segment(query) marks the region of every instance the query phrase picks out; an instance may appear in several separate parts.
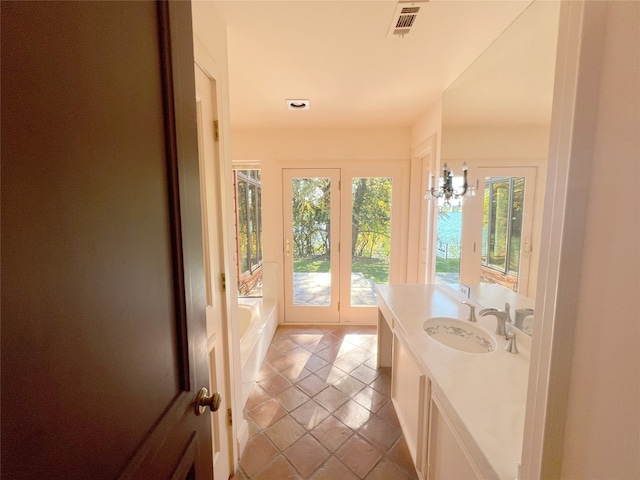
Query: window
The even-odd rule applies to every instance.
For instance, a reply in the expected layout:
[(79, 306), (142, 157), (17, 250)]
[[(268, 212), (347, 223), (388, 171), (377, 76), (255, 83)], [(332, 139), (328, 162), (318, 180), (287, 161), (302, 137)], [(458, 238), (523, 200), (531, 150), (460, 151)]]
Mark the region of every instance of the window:
[(244, 297), (257, 297), (262, 296), (262, 234), (261, 211), (261, 176), (259, 170), (236, 170), (234, 173), (236, 200), (236, 241), (239, 296)]
[(484, 206), (481, 261), (483, 281), (500, 284), (517, 292), (521, 245), (525, 179), (521, 177), (487, 177), (485, 181)]

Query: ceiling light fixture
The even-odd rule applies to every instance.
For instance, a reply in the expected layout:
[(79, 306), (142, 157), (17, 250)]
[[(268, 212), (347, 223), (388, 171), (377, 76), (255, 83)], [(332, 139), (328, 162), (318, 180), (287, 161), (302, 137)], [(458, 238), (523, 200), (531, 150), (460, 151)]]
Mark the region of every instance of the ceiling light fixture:
[(463, 185), (459, 188), (455, 188), (453, 185), (453, 171), (449, 169), (446, 162), (443, 167), (443, 174), (440, 181), (440, 185), (436, 188), (434, 184), (435, 178), (432, 176), (431, 182), (432, 186), (425, 194), (425, 198), (429, 199), (430, 198), (437, 199), (444, 198), (445, 205), (450, 205), (450, 199), (460, 199), (465, 196), (475, 196), (475, 187), (469, 185), (467, 178), (467, 167), (466, 163), (463, 163)]
[(286, 100), (287, 108), (290, 110), (309, 110), (310, 104), (309, 100), (307, 99), (288, 99)]

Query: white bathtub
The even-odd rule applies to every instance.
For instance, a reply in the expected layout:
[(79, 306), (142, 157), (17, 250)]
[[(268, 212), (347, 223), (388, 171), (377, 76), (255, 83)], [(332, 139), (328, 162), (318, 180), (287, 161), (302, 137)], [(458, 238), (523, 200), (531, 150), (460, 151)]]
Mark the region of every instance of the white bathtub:
[(254, 306), (245, 304), (238, 304), (238, 328), (240, 340), (241, 344), (243, 341), (243, 339), (249, 330), (253, 323), (259, 321), (260, 317), (260, 313)]
[(260, 299), (239, 299), (237, 321), (240, 340), (240, 349), (242, 380), (242, 405), (245, 405), (257, 375), (268, 349), (278, 324), (275, 303)]

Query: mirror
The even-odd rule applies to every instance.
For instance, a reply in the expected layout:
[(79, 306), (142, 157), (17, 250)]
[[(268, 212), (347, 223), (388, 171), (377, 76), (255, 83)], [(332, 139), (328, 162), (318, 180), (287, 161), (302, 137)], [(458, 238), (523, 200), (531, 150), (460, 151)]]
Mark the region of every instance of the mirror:
[(437, 223), (436, 281), (446, 283), (483, 306), (502, 308), (505, 302), (510, 304), (512, 319), (522, 331), (531, 334), (534, 316), (530, 314), (535, 302), (539, 247), (551, 115), (558, 23), (560, 2), (537, 0), (530, 5), (478, 58), (444, 93), (441, 159), (454, 172), (453, 183), (462, 181), (463, 163), (467, 166), (469, 183), (476, 194), (446, 203), (439, 200)]

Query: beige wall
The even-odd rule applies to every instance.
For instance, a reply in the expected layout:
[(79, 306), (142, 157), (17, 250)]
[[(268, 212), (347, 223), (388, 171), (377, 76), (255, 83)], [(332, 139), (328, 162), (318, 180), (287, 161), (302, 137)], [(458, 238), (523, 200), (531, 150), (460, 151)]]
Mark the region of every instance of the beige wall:
[[(435, 135), (437, 139), (441, 137), (442, 117), (442, 99), (439, 101), (426, 111), (422, 117), (417, 120), (411, 128), (411, 146), (412, 152), (420, 148), (420, 147), (426, 140)], [(435, 149), (438, 157), (440, 151), (439, 146)], [(439, 139), (438, 144), (440, 143)]]
[[(386, 128), (382, 129), (339, 129), (253, 130), (233, 130), (233, 160), (292, 160), (313, 163), (313, 167), (321, 167), (323, 161), (340, 160), (392, 160), (409, 158), (409, 143), (410, 133), (408, 129), (398, 128)], [(290, 112), (294, 115), (304, 114), (304, 112)]]
[(432, 173), (438, 170), (440, 153), (442, 116), (442, 97), (433, 105), (412, 125), (410, 142), (411, 148), (411, 192), (409, 232), (409, 241), (407, 247), (407, 257), (409, 261), (407, 267), (407, 283), (432, 283), (435, 270), (435, 263), (434, 256), (430, 254), (433, 250), (433, 233), (436, 225), (434, 203), (425, 200), (424, 195), (429, 186), (429, 179)]
[(640, 3), (627, 1), (609, 3), (599, 92), (586, 220), (580, 283), (561, 471), (564, 479), (640, 479), (640, 224), (637, 186), (640, 180), (640, 51)]
[(192, 10), (193, 36), (204, 44), (206, 49), (218, 63), (220, 67), (226, 70), (227, 66), (227, 36), (226, 25), (212, 2), (196, 0), (192, 2)]
[(541, 159), (547, 159), (550, 127), (545, 126), (511, 127), (445, 127), (442, 141), (442, 160), (447, 161), (454, 159), (465, 159), (467, 163), (477, 160), (506, 160), (514, 164), (520, 160)]

